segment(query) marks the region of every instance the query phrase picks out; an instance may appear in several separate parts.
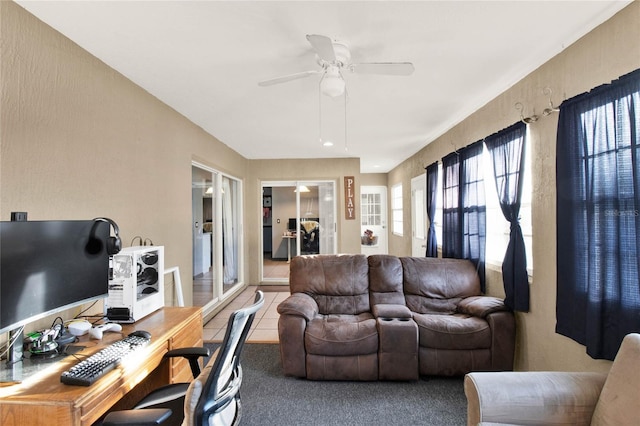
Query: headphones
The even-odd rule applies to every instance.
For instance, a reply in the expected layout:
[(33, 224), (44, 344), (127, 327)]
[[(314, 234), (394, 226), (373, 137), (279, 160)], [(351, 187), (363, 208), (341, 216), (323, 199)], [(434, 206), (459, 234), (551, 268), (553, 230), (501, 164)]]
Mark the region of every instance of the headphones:
[(119, 236), (119, 229), (117, 224), (112, 220), (108, 218), (103, 217), (99, 217), (92, 220), (97, 221), (108, 222), (113, 229), (114, 236), (107, 239), (107, 254), (112, 255), (116, 254), (121, 251), (122, 245), (121, 240)]

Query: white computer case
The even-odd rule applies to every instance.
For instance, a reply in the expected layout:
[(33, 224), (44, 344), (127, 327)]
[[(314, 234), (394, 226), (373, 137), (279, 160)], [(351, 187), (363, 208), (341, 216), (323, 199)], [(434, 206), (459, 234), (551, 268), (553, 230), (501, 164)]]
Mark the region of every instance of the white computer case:
[(129, 323), (137, 321), (164, 306), (164, 246), (137, 246), (122, 249), (119, 253), (110, 257), (109, 295), (105, 303), (105, 315), (110, 322)]

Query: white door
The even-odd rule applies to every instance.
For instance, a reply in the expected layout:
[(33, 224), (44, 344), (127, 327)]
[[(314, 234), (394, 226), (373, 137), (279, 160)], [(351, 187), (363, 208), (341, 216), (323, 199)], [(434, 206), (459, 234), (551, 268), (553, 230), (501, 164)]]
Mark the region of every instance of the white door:
[(360, 188), (361, 194), (361, 253), (368, 255), (375, 254), (388, 254), (387, 231), (387, 186), (363, 186)]
[(417, 257), (424, 257), (426, 253), (427, 234), (426, 197), (426, 173), (412, 179), (411, 184), (411, 206), (412, 228), (412, 256)]

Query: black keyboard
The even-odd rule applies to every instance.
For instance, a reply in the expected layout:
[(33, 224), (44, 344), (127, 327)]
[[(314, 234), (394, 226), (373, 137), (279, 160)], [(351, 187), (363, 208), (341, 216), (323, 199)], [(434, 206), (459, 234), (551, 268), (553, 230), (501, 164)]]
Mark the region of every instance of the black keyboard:
[(69, 385), (89, 386), (98, 379), (112, 370), (128, 357), (134, 354), (140, 349), (149, 344), (150, 338), (138, 335), (131, 334), (123, 339), (112, 343), (98, 352), (83, 360), (68, 370), (61, 373), (60, 379), (62, 383)]

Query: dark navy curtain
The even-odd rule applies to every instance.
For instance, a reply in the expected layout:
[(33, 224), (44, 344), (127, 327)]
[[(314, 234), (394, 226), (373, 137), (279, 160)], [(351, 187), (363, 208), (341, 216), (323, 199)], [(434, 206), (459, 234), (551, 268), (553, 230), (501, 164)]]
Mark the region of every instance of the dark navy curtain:
[(519, 222), (524, 166), (524, 152), (526, 140), (526, 125), (521, 121), (503, 130), (486, 138), (485, 143), (489, 151), (493, 165), (494, 174), (498, 197), (501, 209), (505, 218), (510, 224), (510, 238), (502, 265), (502, 271), (505, 294), (505, 305), (514, 310), (526, 312), (529, 310), (529, 289), (525, 245), (521, 227)]
[(631, 332), (640, 332), (640, 134), (640, 69), (618, 80), (563, 102), (560, 108), (557, 142), (557, 317), (556, 331), (586, 346), (588, 354), (594, 358), (613, 359), (624, 336)]
[(486, 208), (483, 175), (483, 142), (479, 141), (466, 147), (443, 158), (443, 257), (470, 259), (476, 266), (480, 279), (482, 292), (485, 292), (485, 254), (486, 232)]
[(436, 162), (431, 165), (426, 167), (426, 180), (427, 196), (426, 200), (427, 206), (427, 213), (429, 221), (429, 226), (427, 240), (426, 257), (437, 257), (437, 241), (434, 221), (435, 219), (437, 190), (438, 172), (438, 163)]
[(443, 209), (442, 256), (446, 258), (455, 258), (461, 256), (462, 251), (461, 246), (460, 217), (461, 217), (459, 205), (460, 199), (460, 193), (459, 189), (460, 181), (460, 155), (457, 151), (442, 158), (443, 170)]

